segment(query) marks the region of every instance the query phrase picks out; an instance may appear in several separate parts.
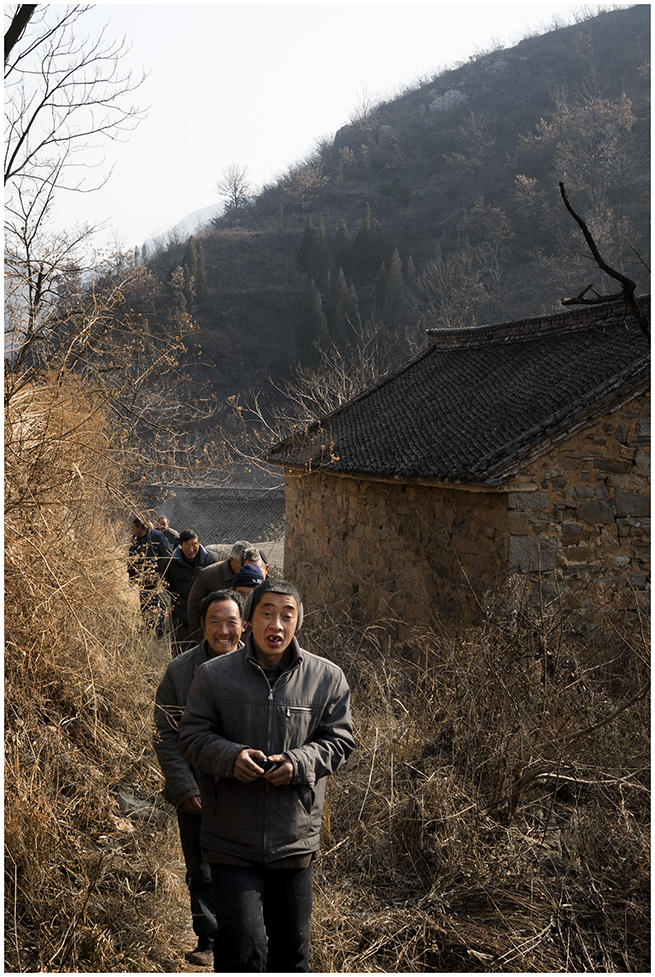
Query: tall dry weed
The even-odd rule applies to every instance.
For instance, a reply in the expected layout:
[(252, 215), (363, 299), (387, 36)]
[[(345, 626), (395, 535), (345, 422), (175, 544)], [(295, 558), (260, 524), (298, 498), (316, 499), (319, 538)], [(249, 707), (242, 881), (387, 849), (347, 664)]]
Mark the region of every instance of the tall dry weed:
[(120, 434), (110, 429), (104, 414), (75, 380), (46, 380), (23, 388), (7, 405), (5, 416), (5, 730), (5, 969), (9, 971), (134, 971), (162, 969), (179, 922), (170, 918), (180, 901), (177, 855), (167, 814), (158, 809), (159, 774), (149, 745), (154, 683), (162, 666), (151, 638), (138, 630), (135, 602), (126, 585), (125, 546), (113, 533), (111, 518), (121, 500)]

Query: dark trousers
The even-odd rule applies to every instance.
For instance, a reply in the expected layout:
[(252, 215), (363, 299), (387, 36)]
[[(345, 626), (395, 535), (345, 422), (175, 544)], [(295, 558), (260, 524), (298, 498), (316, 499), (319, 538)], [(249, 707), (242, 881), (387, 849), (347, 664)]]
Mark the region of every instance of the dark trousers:
[(186, 869), (186, 882), (189, 890), (193, 929), (198, 938), (198, 945), (202, 947), (211, 947), (217, 930), (215, 904), (210, 866), (202, 860), (199, 840), (201, 817), (201, 813), (186, 813), (178, 810), (177, 814), (182, 848)]
[(218, 864), (211, 864), (218, 927), (214, 942), (214, 971), (223, 973), (256, 972), (291, 973), (309, 971), (309, 960), (313, 867), (299, 868), (272, 868), (261, 865), (249, 868)]

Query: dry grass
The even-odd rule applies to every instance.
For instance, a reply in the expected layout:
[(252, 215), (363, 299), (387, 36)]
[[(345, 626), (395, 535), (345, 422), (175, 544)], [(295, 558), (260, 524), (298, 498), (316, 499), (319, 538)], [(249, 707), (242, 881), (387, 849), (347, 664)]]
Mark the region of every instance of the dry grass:
[[(364, 630), (321, 614), (311, 615), (302, 642), (342, 664), (352, 686), (358, 750), (347, 767), (330, 782), (322, 853), (317, 866), (312, 966), (319, 972), (462, 972), (649, 971), (649, 732), (647, 655), (640, 623), (598, 629), (591, 642), (569, 634), (559, 620), (536, 620), (516, 611), (460, 636), (446, 628), (394, 640), (398, 622), (381, 622)], [(6, 618), (5, 925), (6, 971), (173, 972), (185, 969), (180, 952), (191, 940), (175, 820), (159, 798), (161, 779), (151, 748), (152, 700), (166, 654), (139, 625), (134, 596), (126, 585), (125, 549), (110, 530), (121, 491), (117, 435), (75, 384), (45, 385), (24, 392), (6, 411)]]
[(323, 854), (318, 871), (313, 970), (325, 972), (462, 972), (649, 971), (649, 728), (647, 663), (640, 631), (628, 637), (610, 629), (604, 645), (597, 635), (591, 648), (574, 636), (551, 631), (551, 647), (544, 648), (544, 625), (523, 615), (511, 622), (496, 622), (462, 637), (422, 633), (403, 643), (392, 641), (393, 623), (362, 631), (324, 619), (306, 638), (310, 647), (326, 651), (346, 668), (353, 690), (358, 750), (352, 763), (331, 784)]

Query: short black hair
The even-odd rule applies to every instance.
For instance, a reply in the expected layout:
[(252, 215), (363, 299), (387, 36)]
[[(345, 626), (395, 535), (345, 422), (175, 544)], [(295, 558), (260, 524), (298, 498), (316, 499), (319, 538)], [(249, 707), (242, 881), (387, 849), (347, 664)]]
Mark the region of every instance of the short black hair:
[(238, 593), (230, 590), (225, 589), (217, 591), (211, 592), (203, 598), (200, 604), (200, 616), (201, 620), (205, 619), (208, 609), (212, 603), (225, 601), (229, 600), (234, 602), (238, 607), (240, 616), (243, 620), (244, 598)]
[(301, 596), (296, 586), (289, 581), (277, 579), (267, 578), (253, 590), (252, 597), (247, 599), (251, 600), (250, 617), (266, 592), (284, 595), (289, 595), (294, 597), (298, 610), (301, 606)]
[(196, 529), (193, 527), (189, 527), (182, 530), (179, 535), (179, 542), (181, 543), (197, 538), (199, 538)]
[(132, 525), (133, 525), (140, 529), (148, 529), (147, 525), (138, 517), (134, 516), (132, 521)]

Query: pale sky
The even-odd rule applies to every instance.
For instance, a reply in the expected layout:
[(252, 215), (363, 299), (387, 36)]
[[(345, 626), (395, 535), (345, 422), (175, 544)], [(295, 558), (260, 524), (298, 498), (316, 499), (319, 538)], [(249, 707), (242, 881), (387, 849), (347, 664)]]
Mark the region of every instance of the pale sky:
[[(132, 47), (126, 63), (138, 74), (143, 68), (150, 73), (139, 93), (139, 103), (150, 106), (147, 117), (124, 143), (108, 143), (105, 156), (114, 169), (106, 187), (89, 195), (69, 194), (60, 202), (59, 219), (67, 223), (108, 221), (109, 226), (97, 243), (130, 247), (163, 233), (191, 212), (220, 201), (215, 187), (222, 172), (233, 162), (247, 167), (249, 179), (257, 187), (271, 182), (310, 153), (320, 139), (329, 138), (354, 114), (364, 95), (373, 100), (382, 99), (492, 47), (497, 40), (506, 48), (530, 33), (542, 33), (556, 25), (568, 25), (582, 9), (580, 4), (560, 3), (435, 3), (316, 3), (98, 4), (78, 21), (91, 36), (106, 23), (109, 37), (125, 37)], [(625, 4), (598, 4), (608, 9)]]

